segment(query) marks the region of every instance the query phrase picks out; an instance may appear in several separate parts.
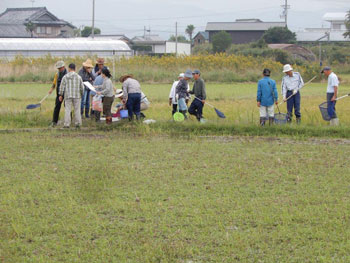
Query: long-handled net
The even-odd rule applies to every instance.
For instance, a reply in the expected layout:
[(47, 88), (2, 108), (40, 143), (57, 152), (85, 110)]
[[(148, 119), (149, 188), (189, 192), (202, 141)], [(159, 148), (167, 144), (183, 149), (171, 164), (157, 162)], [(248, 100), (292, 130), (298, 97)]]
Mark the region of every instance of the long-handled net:
[[(323, 120), (328, 121), (332, 120), (331, 119), (331, 116), (330, 118), (328, 111), (329, 102), (324, 102), (320, 104), (319, 107)], [(336, 99), (337, 102), (339, 100), (350, 96), (350, 94), (349, 94), (342, 96)]]
[[(216, 108), (212, 105), (208, 103), (206, 103), (207, 105), (214, 109), (216, 113), (219, 118), (226, 118), (223, 112), (222, 112)], [(200, 101), (203, 101), (201, 100), (200, 99), (196, 97), (194, 98)]]

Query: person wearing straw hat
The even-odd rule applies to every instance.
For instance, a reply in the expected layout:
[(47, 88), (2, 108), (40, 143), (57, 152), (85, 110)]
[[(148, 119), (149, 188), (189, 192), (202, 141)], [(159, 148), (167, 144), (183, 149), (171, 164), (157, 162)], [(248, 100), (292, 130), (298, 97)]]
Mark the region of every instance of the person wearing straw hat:
[(198, 121), (201, 121), (203, 117), (202, 114), (206, 98), (206, 92), (204, 80), (201, 77), (201, 72), (198, 70), (194, 70), (193, 75), (193, 77), (195, 81), (192, 90), (188, 93), (193, 94), (194, 94), (195, 98), (192, 102), (188, 110), (191, 115), (195, 115)]
[(63, 78), (67, 73), (67, 70), (66, 70), (64, 61), (58, 61), (55, 66), (57, 69), (58, 70), (55, 75), (54, 78), (52, 86), (48, 93), (51, 94), (52, 94), (53, 90), (56, 89), (56, 96), (55, 105), (53, 113), (53, 117), (51, 125), (51, 127), (56, 127), (59, 119), (59, 115), (61, 108), (62, 103), (59, 99), (59, 91), (61, 82)]
[(300, 106), (301, 98), (299, 90), (304, 86), (303, 80), (299, 72), (294, 72), (292, 67), (289, 63), (283, 66), (283, 72), (286, 75), (283, 77), (281, 86), (282, 90), (283, 101), (287, 103), (287, 118), (288, 122), (292, 122), (293, 112), (294, 107), (294, 113), (296, 117), (296, 122), (299, 124), (301, 120)]
[(338, 94), (339, 80), (336, 74), (332, 71), (330, 67), (326, 66), (327, 67), (324, 67), (321, 73), (322, 73), (328, 78), (327, 93), (327, 108), (328, 114), (330, 117), (330, 125), (333, 126), (338, 126), (339, 124), (339, 120), (337, 116), (335, 108), (336, 104), (337, 94)]
[[(91, 59), (87, 59), (83, 64), (83, 66), (80, 70), (78, 74), (79, 74), (83, 81), (84, 82), (90, 82), (91, 86), (92, 85), (95, 78), (94, 77), (92, 73), (92, 69), (93, 67)], [(84, 93), (81, 102), (81, 114), (83, 117), (84, 111), (85, 108), (85, 117), (87, 118), (91, 117), (89, 116), (90, 104), (90, 89), (84, 85), (85, 86), (84, 91)]]
[(122, 84), (123, 92), (123, 102), (126, 106), (128, 111), (129, 119), (130, 121), (133, 120), (135, 114), (137, 120), (140, 120), (140, 116), (141, 94), (141, 88), (140, 84), (137, 80), (133, 78), (133, 75), (123, 75), (125, 76), (121, 76), (119, 80)]
[(178, 104), (179, 110), (179, 112), (183, 114), (186, 120), (187, 118), (187, 114), (186, 116), (187, 110), (186, 99), (188, 95), (188, 80), (189, 80), (193, 77), (192, 72), (192, 71), (188, 69), (184, 74), (184, 78), (180, 79), (176, 87), (176, 92), (175, 90), (176, 96), (176, 100)]
[(104, 68), (106, 68), (106, 66), (104, 66), (104, 62), (105, 64), (104, 58), (97, 58), (95, 67), (94, 67), (92, 71), (92, 75), (93, 75), (95, 79), (99, 76), (101, 75), (103, 67)]
[(269, 69), (265, 68), (263, 71), (263, 79), (259, 80), (258, 84), (257, 95), (257, 105), (260, 109), (260, 125), (263, 126), (265, 125), (265, 121), (269, 118), (269, 125), (272, 125), (274, 122), (274, 104), (278, 105), (278, 94), (276, 86), (276, 82), (270, 78), (271, 71)]

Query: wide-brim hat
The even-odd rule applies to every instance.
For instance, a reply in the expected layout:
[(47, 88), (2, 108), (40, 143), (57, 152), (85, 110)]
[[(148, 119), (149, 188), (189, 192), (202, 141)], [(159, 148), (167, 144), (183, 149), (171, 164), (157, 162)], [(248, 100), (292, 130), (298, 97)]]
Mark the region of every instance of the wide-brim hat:
[(83, 61), (83, 65), (84, 67), (93, 68), (92, 61), (91, 59), (87, 59), (84, 63)]
[(117, 88), (115, 97), (118, 98), (122, 97), (123, 95), (123, 90), (122, 89), (118, 89)]
[(97, 58), (96, 63), (99, 64), (104, 64), (105, 60), (104, 62), (104, 58)]
[(124, 81), (129, 78), (133, 78), (133, 75), (131, 74), (127, 74), (129, 75), (124, 75), (119, 78), (120, 83), (121, 82), (125, 82)]
[(64, 67), (65, 65), (64, 61), (57, 61), (55, 65), (56, 68), (58, 69)]
[(292, 66), (289, 64), (285, 64), (287, 65), (284, 65), (283, 69), (283, 73), (285, 73), (293, 70)]
[(184, 73), (180, 73), (178, 77), (179, 78), (184, 78), (185, 74)]

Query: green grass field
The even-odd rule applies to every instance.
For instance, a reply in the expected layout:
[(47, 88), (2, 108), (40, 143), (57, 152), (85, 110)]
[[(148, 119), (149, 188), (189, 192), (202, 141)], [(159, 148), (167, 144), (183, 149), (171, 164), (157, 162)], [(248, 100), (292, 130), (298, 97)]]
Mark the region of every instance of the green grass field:
[[(31, 103), (37, 103), (45, 95), (49, 88), (50, 84), (0, 84), (0, 128), (47, 127), (50, 123), (53, 110), (55, 95), (53, 94), (44, 102), (41, 111), (37, 110), (26, 111), (25, 106)], [(259, 113), (256, 103), (256, 83), (222, 84), (207, 84), (208, 102), (215, 105), (219, 109), (228, 117), (224, 120), (218, 119), (213, 109), (208, 106), (204, 107), (204, 116), (212, 123), (219, 125), (257, 125), (259, 118)], [(301, 108), (303, 125), (308, 126), (328, 126), (328, 123), (323, 121), (318, 108), (319, 104), (325, 101), (326, 89), (326, 83), (316, 83), (306, 87), (302, 91), (302, 104)], [(154, 119), (160, 122), (166, 122), (171, 120), (171, 109), (168, 105), (168, 97), (171, 84), (167, 85), (163, 84), (146, 84), (141, 86), (152, 104), (149, 110), (145, 113), (148, 118)], [(344, 126), (350, 125), (350, 110), (349, 103), (350, 99), (344, 99), (337, 104), (337, 109), (340, 121)], [(345, 85), (340, 87), (340, 95), (350, 93), (350, 85)], [(280, 106), (281, 112), (286, 112), (285, 104)], [(61, 118), (63, 118), (64, 113), (62, 108), (61, 113)]]
[[(0, 263), (97, 262), (160, 263), (249, 262), (350, 262), (350, 221), (348, 213), (350, 206), (350, 165), (347, 157), (350, 153), (350, 99), (339, 101), (337, 108), (342, 127), (335, 128), (322, 121), (317, 105), (325, 100), (326, 83), (313, 84), (302, 91), (302, 104), (303, 124), (260, 128), (257, 124), (259, 115), (255, 100), (257, 84), (207, 84), (208, 100), (227, 115), (227, 119), (220, 121), (212, 109), (206, 106), (204, 113), (209, 122), (203, 126), (194, 120), (179, 124), (171, 122), (171, 109), (167, 104), (170, 85), (142, 85), (152, 104), (145, 114), (158, 122), (154, 125), (120, 123), (108, 128), (103, 124), (97, 126), (87, 119), (82, 130), (46, 129), (50, 123), (54, 102), (53, 94), (43, 105), (41, 110), (25, 111), (25, 105), (39, 101), (48, 92), (49, 84), (0, 84)], [(340, 94), (350, 93), (350, 87), (344, 85), (340, 89)]]
[(0, 261), (5, 263), (34, 262), (223, 262), (350, 262), (349, 221), (350, 198), (349, 185), (350, 168), (347, 157), (350, 153), (350, 141), (309, 139), (305, 140), (241, 137), (186, 138), (162, 136), (138, 136), (117, 132), (74, 132), (54, 130), (50, 132), (1, 134), (0, 183), (1, 194), (0, 205)]

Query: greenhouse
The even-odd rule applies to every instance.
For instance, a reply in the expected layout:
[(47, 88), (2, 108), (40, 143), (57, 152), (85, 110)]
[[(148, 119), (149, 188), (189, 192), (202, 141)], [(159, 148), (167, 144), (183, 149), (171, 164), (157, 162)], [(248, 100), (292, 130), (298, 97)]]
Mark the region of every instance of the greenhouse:
[(11, 59), (18, 55), (21, 55), (25, 57), (39, 57), (49, 55), (56, 57), (71, 57), (78, 56), (95, 55), (101, 57), (111, 57), (132, 56), (133, 52), (125, 42), (118, 40), (107, 39), (99, 40), (101, 39), (81, 38), (57, 38), (53, 39), (41, 38), (2, 38), (0, 41), (0, 58), (4, 58)]

